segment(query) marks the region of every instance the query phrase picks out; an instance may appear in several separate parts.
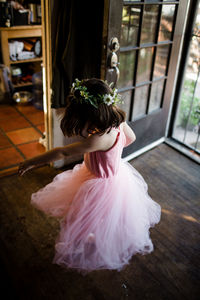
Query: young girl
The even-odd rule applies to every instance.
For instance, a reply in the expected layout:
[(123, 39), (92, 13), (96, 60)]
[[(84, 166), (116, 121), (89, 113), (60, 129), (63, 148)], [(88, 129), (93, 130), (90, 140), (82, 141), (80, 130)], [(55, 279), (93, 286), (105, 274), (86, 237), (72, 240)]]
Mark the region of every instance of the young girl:
[(99, 269), (114, 269), (121, 270), (135, 253), (146, 254), (154, 250), (148, 229), (160, 221), (160, 206), (150, 198), (147, 192), (147, 186), (142, 177), (131, 165), (122, 161), (121, 156), (123, 148), (135, 141), (135, 135), (125, 121), (125, 113), (115, 105), (120, 101), (120, 96), (103, 81), (98, 79), (76, 80), (72, 86), (71, 93), (67, 100), (67, 105), (64, 117), (61, 122), (61, 128), (64, 134), (68, 136), (79, 135), (84, 137), (81, 141), (63, 147), (59, 147), (22, 163), (19, 168), (19, 174), (23, 175), (29, 169), (75, 154), (84, 154), (84, 162), (78, 165), (72, 170), (66, 171), (56, 176), (53, 181), (42, 189), (32, 195), (32, 204), (46, 213), (56, 217), (61, 217), (61, 231), (55, 247), (56, 251), (53, 263), (87, 272)]

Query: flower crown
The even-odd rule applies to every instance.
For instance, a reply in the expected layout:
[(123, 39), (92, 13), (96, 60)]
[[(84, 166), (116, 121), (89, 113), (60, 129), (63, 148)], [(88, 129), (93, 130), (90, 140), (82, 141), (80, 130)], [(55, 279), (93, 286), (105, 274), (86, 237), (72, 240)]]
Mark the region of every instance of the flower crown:
[[(78, 100), (81, 103), (85, 102), (90, 104), (97, 108), (99, 104), (103, 103), (109, 106), (110, 105), (115, 105), (118, 103), (122, 103), (121, 96), (121, 95), (117, 93), (117, 89), (111, 89), (111, 93), (109, 94), (102, 95), (98, 94), (97, 96), (92, 95), (87, 91), (87, 87), (82, 85), (83, 83), (84, 82), (77, 79), (75, 79), (75, 81), (72, 85), (71, 92), (74, 96), (74, 93), (77, 89), (80, 93), (80, 97), (81, 96)], [(76, 99), (78, 98), (76, 97), (75, 97)]]

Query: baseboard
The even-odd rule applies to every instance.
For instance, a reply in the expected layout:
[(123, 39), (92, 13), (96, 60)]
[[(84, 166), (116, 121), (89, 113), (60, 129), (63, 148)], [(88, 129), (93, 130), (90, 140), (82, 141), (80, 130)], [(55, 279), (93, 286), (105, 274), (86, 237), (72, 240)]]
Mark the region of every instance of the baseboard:
[(148, 151), (152, 149), (165, 141), (165, 137), (163, 137), (158, 140), (152, 143), (147, 146), (146, 146), (139, 150), (123, 158), (121, 159), (126, 162), (126, 161), (130, 161), (131, 160)]
[(172, 139), (168, 138), (165, 141), (165, 143), (175, 149), (191, 159), (200, 164), (200, 156), (192, 150), (189, 149), (180, 144)]

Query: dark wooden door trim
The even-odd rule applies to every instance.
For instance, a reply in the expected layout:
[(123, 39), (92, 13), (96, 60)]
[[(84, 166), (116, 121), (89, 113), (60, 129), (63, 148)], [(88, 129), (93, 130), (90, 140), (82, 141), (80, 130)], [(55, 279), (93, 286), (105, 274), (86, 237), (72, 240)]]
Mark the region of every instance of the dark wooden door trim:
[(188, 6), (187, 18), (186, 25), (185, 33), (183, 37), (183, 42), (180, 60), (177, 77), (175, 90), (173, 94), (172, 107), (168, 121), (167, 131), (166, 129), (167, 134), (166, 134), (168, 138), (171, 138), (173, 130), (173, 127), (178, 106), (179, 98), (180, 96), (183, 83), (184, 73), (187, 63), (187, 57), (188, 57), (191, 38), (192, 33), (195, 20), (195, 17), (198, 10), (199, 0), (191, 0), (189, 5)]

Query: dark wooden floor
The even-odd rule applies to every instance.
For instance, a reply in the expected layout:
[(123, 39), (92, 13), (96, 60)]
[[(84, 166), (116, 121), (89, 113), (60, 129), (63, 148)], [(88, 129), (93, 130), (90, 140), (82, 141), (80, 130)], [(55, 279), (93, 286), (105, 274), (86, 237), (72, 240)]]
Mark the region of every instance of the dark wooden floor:
[(91, 300), (155, 299), (191, 299), (199, 299), (200, 273), (199, 275), (200, 227), (198, 221), (200, 213), (200, 170), (197, 164), (166, 145), (162, 144), (131, 162), (143, 176), (149, 185), (149, 193), (162, 207), (162, 218), (160, 224), (150, 230), (155, 249), (153, 253), (145, 256), (136, 255), (132, 259), (130, 264), (122, 272), (102, 270), (93, 272), (85, 276), (80, 275), (73, 271), (66, 272), (58, 266), (51, 263), (54, 253), (54, 241), (58, 233), (59, 228), (57, 220), (46, 216), (32, 207), (29, 202), (31, 194), (52, 180), (58, 171), (48, 167), (35, 170), (22, 177), (15, 175), (0, 179), (0, 195), (1, 199), (0, 214), (1, 223), (0, 234), (1, 292), (5, 291), (4, 299), (29, 299)]

